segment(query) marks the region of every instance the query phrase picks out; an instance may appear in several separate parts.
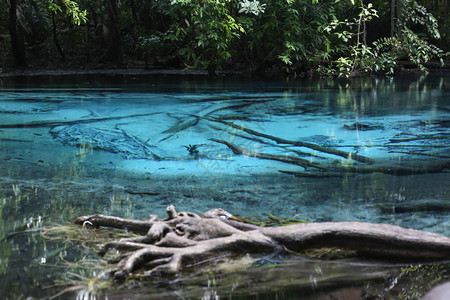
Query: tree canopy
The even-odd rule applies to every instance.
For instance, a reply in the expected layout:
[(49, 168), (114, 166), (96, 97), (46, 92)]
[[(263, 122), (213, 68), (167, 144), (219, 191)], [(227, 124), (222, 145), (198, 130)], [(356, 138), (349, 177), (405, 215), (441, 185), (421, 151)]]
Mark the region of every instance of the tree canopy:
[(356, 73), (381, 73), (394, 74), (399, 68), (399, 61), (404, 61), (425, 72), (430, 61), (442, 64), (449, 47), (450, 31), (448, 0), (253, 0), (175, 0), (169, 1), (147, 0), (7, 0), (0, 3), (0, 49), (4, 68), (26, 67), (33, 68), (62, 68), (116, 66), (145, 66), (149, 68), (194, 68), (205, 69), (212, 73), (219, 69), (229, 69), (251, 72), (270, 70), (281, 70), (290, 73), (299, 73), (313, 70), (323, 74), (346, 76)]

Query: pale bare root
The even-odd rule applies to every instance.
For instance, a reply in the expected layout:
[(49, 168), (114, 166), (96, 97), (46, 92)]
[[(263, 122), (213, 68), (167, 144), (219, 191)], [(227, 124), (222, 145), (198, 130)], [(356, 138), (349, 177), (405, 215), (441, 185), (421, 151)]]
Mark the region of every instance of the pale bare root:
[(116, 249), (125, 253), (114, 267), (102, 275), (121, 281), (137, 269), (146, 268), (148, 274), (158, 273), (171, 274), (177, 273), (185, 266), (225, 252), (244, 253), (253, 253), (289, 250), (294, 251), (327, 247), (336, 247), (355, 251), (363, 255), (392, 258), (450, 259), (450, 238), (436, 234), (385, 224), (376, 224), (356, 222), (307, 223), (280, 227), (261, 228), (256, 226), (242, 223), (226, 211), (219, 209), (208, 211), (201, 217), (192, 213), (176, 213), (174, 206), (169, 206), (167, 210), (169, 218), (165, 220), (154, 219), (147, 221), (139, 221), (100, 215), (84, 216), (76, 219), (75, 223), (82, 225), (88, 223), (94, 227), (126, 228), (138, 232), (147, 232), (144, 236), (109, 242), (101, 247), (99, 254), (104, 255), (109, 249)]

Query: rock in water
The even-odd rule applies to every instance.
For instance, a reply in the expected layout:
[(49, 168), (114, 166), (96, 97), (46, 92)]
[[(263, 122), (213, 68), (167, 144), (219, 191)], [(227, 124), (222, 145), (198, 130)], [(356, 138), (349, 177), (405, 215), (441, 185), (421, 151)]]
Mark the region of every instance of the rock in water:
[(113, 153), (120, 153), (124, 158), (151, 159), (160, 159), (160, 157), (156, 155), (151, 151), (150, 147), (136, 138), (127, 134), (123, 131), (119, 130), (109, 130), (96, 128), (81, 124), (76, 124), (72, 125), (66, 125), (56, 126), (51, 129), (50, 132), (54, 138), (62, 142), (62, 143), (74, 146), (107, 151)]
[(422, 299), (423, 300), (446, 300), (450, 299), (450, 281), (447, 282), (436, 286), (427, 293)]

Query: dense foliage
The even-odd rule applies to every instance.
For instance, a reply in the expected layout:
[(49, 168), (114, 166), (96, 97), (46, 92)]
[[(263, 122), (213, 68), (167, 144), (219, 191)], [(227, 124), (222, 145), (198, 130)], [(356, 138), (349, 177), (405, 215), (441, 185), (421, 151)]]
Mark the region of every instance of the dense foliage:
[(3, 69), (9, 66), (50, 68), (63, 67), (96, 67), (120, 65), (129, 66), (143, 64), (148, 67), (203, 68), (213, 73), (218, 69), (234, 69), (252, 72), (274, 69), (295, 73), (314, 70), (320, 73), (346, 76), (363, 72), (369, 73), (378, 72), (392, 74), (399, 69), (398, 61), (406, 61), (426, 72), (426, 65), (430, 60), (442, 62), (450, 43), (449, 0), (420, 1), (414, 0), (175, 0), (168, 1), (154, 0), (24, 0), (7, 0), (0, 3), (0, 52)]

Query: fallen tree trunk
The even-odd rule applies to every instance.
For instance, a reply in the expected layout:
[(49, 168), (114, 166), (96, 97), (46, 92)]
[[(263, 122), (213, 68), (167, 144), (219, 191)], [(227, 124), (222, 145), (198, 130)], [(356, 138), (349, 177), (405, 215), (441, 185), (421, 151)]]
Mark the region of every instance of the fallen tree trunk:
[(206, 212), (202, 217), (192, 213), (176, 213), (174, 206), (169, 206), (167, 210), (169, 218), (161, 221), (154, 216), (148, 221), (138, 221), (101, 215), (80, 216), (74, 222), (82, 226), (125, 228), (139, 232), (147, 232), (145, 236), (114, 241), (104, 244), (101, 248), (99, 254), (104, 255), (110, 248), (128, 252), (121, 256), (117, 265), (101, 275), (119, 280), (125, 279), (131, 272), (141, 268), (147, 269), (146, 274), (163, 273), (175, 274), (185, 266), (223, 252), (246, 253), (252, 252), (297, 251), (327, 247), (335, 247), (355, 251), (359, 254), (388, 258), (433, 259), (450, 259), (450, 238), (435, 234), (386, 224), (376, 224), (356, 222), (305, 223), (281, 227), (271, 227), (263, 228), (239, 222), (237, 218), (223, 210), (217, 209)]
[(18, 123), (6, 124), (0, 124), (0, 128), (30, 128), (47, 127), (51, 127), (63, 125), (72, 125), (84, 123), (92, 123), (104, 121), (117, 120), (130, 118), (150, 116), (159, 113), (145, 113), (143, 114), (138, 114), (121, 116), (103, 117), (96, 117), (88, 119), (61, 120), (54, 120), (34, 121)]
[(233, 128), (241, 130), (249, 134), (256, 136), (262, 137), (267, 139), (272, 140), (279, 144), (284, 144), (291, 145), (308, 148), (314, 150), (325, 153), (338, 156), (360, 162), (370, 164), (374, 163), (373, 159), (360, 155), (355, 153), (343, 151), (336, 149), (328, 147), (323, 146), (316, 144), (303, 141), (295, 141), (277, 137), (267, 134), (263, 133), (241, 126), (235, 124), (231, 122), (224, 121), (216, 118), (207, 118), (208, 120), (224, 124)]
[(300, 158), (295, 156), (285, 155), (277, 155), (258, 152), (249, 150), (238, 146), (233, 144), (226, 141), (211, 138), (210, 140), (218, 143), (222, 143), (232, 150), (234, 154), (240, 155), (244, 155), (257, 158), (264, 159), (279, 161), (297, 165), (301, 166), (306, 169), (306, 168), (311, 167), (323, 170), (327, 170), (327, 168), (317, 163), (312, 162), (306, 159)]
[[(225, 145), (232, 150), (235, 155), (244, 155), (257, 158), (264, 159), (274, 160), (301, 166), (306, 169), (309, 168), (315, 168), (325, 173), (323, 174), (329, 173), (334, 176), (338, 173), (350, 173), (359, 174), (380, 173), (392, 175), (410, 175), (419, 174), (438, 173), (450, 168), (450, 160), (443, 160), (427, 164), (421, 163), (408, 165), (404, 164), (377, 164), (367, 165), (363, 164), (349, 165), (331, 165), (323, 163), (314, 162), (294, 156), (284, 155), (277, 155), (258, 152), (247, 149), (226, 141), (211, 138), (210, 140)], [(306, 176), (305, 172), (283, 171), (280, 172), (301, 176)], [(317, 172), (311, 176), (313, 177), (317, 177)]]

